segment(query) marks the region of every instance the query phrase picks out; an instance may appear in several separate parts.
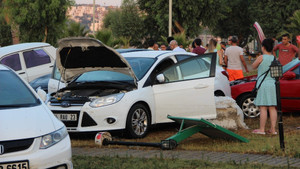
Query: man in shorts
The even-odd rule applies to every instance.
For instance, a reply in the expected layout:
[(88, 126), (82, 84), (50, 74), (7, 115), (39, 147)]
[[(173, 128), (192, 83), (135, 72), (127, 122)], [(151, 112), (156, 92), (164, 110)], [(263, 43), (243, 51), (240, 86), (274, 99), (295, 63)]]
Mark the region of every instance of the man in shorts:
[(227, 70), (229, 77), (229, 81), (233, 81), (240, 78), (244, 78), (243, 73), (242, 64), (244, 67), (246, 72), (249, 72), (247, 68), (246, 62), (245, 62), (243, 54), (243, 49), (237, 45), (238, 39), (236, 36), (232, 36), (231, 40), (230, 38), (231, 44), (231, 46), (227, 48), (226, 47), (224, 59), (225, 63), (227, 66)]

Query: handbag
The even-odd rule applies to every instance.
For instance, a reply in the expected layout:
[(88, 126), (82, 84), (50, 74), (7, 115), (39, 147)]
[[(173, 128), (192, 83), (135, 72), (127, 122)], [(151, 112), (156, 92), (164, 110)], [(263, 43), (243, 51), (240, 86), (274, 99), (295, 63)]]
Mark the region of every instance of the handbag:
[[(258, 96), (257, 95), (257, 92), (263, 82), (267, 75), (270, 70), (270, 68), (260, 76), (258, 77), (255, 83), (255, 85), (251, 92), (251, 96), (254, 97)], [(263, 74), (264, 76), (261, 82), (257, 88), (256, 86), (257, 80), (262, 76)]]
[[(267, 75), (270, 70), (270, 67), (269, 69), (258, 77), (255, 83), (255, 85), (251, 92), (251, 96), (256, 98), (258, 90), (263, 82)], [(264, 76), (261, 82), (257, 88), (256, 86), (257, 80), (262, 76), (263, 74)], [(274, 59), (275, 61), (275, 56)]]

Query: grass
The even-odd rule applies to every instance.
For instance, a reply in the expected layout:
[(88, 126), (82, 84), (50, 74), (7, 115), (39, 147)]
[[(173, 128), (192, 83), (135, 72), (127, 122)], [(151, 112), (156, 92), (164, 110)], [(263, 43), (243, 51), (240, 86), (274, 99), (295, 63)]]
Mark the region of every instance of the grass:
[(100, 168), (105, 169), (128, 169), (126, 168), (135, 169), (157, 169), (161, 168), (168, 169), (203, 169), (201, 168), (210, 169), (230, 169), (234, 168), (243, 169), (276, 169), (287, 168), (285, 167), (279, 167), (269, 166), (261, 164), (254, 164), (230, 162), (222, 163), (224, 162), (215, 163), (199, 160), (188, 160), (174, 159), (152, 158), (136, 158), (128, 157), (124, 158), (118, 157), (101, 157), (79, 156), (73, 156), (73, 160), (74, 168), (87, 169), (96, 169)]
[[(252, 130), (258, 128), (259, 124), (259, 118), (251, 119), (245, 119), (245, 122), (250, 129), (240, 129), (232, 132), (234, 132), (246, 138), (251, 142), (245, 143), (237, 142), (233, 141), (217, 140), (212, 139), (201, 134), (196, 134), (188, 138), (181, 142), (176, 148), (176, 150), (195, 150), (223, 152), (245, 153), (260, 154), (268, 154), (276, 156), (280, 156), (293, 157), (300, 158), (300, 130), (295, 128), (299, 126), (300, 116), (295, 113), (291, 114), (286, 113), (283, 117), (284, 136), (285, 146), (285, 152), (280, 149), (279, 139), (279, 135), (258, 135), (250, 133)], [(175, 134), (180, 125), (171, 124), (166, 125), (159, 125), (152, 129), (146, 137), (142, 139), (127, 139), (123, 137), (119, 138), (115, 136), (114, 140), (130, 141), (143, 142), (158, 142), (171, 136)], [(77, 137), (72, 137), (72, 147), (100, 147), (94, 143), (94, 138), (95, 134), (88, 136), (84, 139)], [(127, 146), (113, 145), (109, 145), (108, 148), (128, 148)], [(159, 148), (147, 147), (138, 147), (138, 149), (157, 149)], [(270, 122), (268, 120), (267, 125), (267, 129)], [(135, 147), (131, 147), (132, 149), (137, 148)]]

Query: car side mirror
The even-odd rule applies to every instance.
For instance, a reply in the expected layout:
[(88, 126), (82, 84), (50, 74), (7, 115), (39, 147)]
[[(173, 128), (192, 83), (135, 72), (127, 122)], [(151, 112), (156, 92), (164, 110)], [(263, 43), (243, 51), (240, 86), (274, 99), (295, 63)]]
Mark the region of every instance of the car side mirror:
[(291, 80), (296, 78), (296, 74), (294, 72), (290, 71), (289, 71), (285, 73), (284, 73), (281, 79), (286, 80)]
[(43, 90), (39, 88), (37, 89), (37, 93), (44, 103), (46, 101), (47, 97), (47, 93)]
[(164, 83), (165, 81), (165, 76), (163, 74), (159, 74), (156, 76), (156, 80), (160, 83)]

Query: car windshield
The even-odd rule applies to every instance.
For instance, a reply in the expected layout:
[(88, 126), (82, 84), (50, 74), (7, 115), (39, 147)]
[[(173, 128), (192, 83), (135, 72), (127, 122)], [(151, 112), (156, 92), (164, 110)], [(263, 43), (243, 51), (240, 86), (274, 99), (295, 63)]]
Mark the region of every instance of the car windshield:
[(130, 76), (122, 73), (110, 71), (90, 71), (92, 72), (88, 72), (84, 73), (78, 77), (78, 78), (74, 81), (79, 83), (82, 82), (89, 82), (106, 81), (133, 81), (133, 78)]
[(143, 77), (153, 64), (155, 61), (155, 59), (153, 58), (137, 57), (126, 57), (125, 59), (128, 61), (133, 70), (135, 74), (138, 79), (142, 79)]
[(17, 75), (12, 72), (8, 70), (2, 70), (4, 71), (0, 71), (0, 75), (1, 79), (6, 79), (4, 80), (0, 80), (0, 108), (7, 107), (23, 107), (32, 106), (36, 105), (40, 103), (38, 99), (35, 97), (31, 91)]

